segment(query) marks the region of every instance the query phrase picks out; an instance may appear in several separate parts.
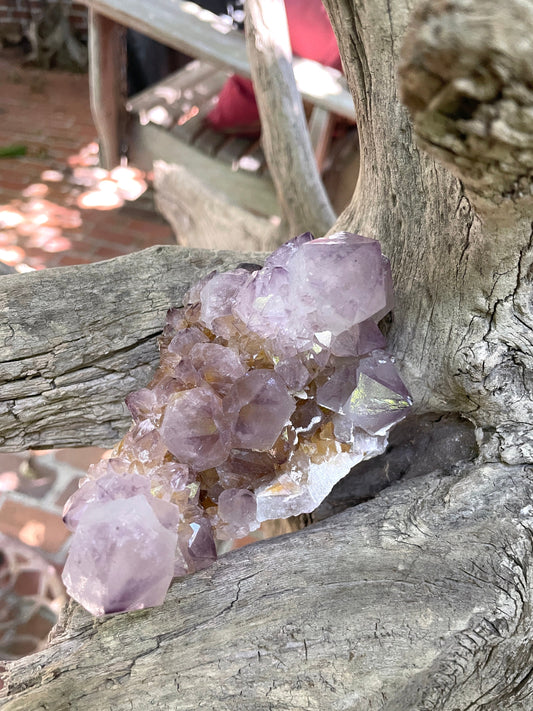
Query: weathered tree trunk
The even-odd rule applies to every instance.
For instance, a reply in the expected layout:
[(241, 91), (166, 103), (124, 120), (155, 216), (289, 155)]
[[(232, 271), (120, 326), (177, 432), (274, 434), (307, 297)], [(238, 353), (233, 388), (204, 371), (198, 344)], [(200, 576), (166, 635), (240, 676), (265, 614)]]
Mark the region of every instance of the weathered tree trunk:
[(9, 665), (8, 698), (2, 707), (5, 711), (57, 711), (95, 709), (99, 711), (228, 709), (246, 711), (301, 709), (406, 711), (414, 709), (467, 709), (531, 711), (533, 643), (529, 609), (533, 601), (527, 571), (531, 569), (533, 523), (532, 506), (523, 506), (533, 487), (532, 471), (520, 466), (486, 465), (467, 469), (453, 476), (420, 478), (301, 532), (245, 548), (225, 556), (210, 569), (174, 582), (162, 608), (95, 620), (74, 603), (68, 606), (48, 650)]
[[(9, 665), (5, 709), (226, 709), (343, 709), (399, 711), (529, 711), (533, 708), (532, 641), (532, 416), (533, 412), (531, 279), (532, 251), (531, 193), (533, 161), (532, 117), (533, 7), (527, 0), (450, 0), (424, 3), (411, 17), (412, 0), (325, 0), (338, 38), (346, 74), (356, 102), (361, 150), (360, 176), (353, 200), (336, 225), (378, 238), (392, 262), (398, 303), (389, 327), (391, 348), (415, 398), (421, 436), (405, 431), (404, 438), (385, 455), (377, 481), (371, 469), (359, 470), (359, 490), (344, 481), (316, 517), (341, 511), (347, 502), (358, 505), (303, 531), (236, 551), (202, 573), (175, 582), (164, 607), (93, 622), (77, 605), (70, 606), (49, 650)], [(16, 325), (5, 333), (6, 356), (17, 387), (32, 389), (54, 364), (70, 339), (53, 329), (59, 306), (51, 312), (51, 339)], [(105, 341), (70, 343), (71, 356), (88, 348), (93, 359), (113, 340), (103, 296), (89, 327), (108, 334)], [(115, 366), (123, 378), (130, 362), (131, 330), (121, 312), (118, 323), (123, 360)], [(407, 479), (365, 503), (387, 480)], [(2, 283), (14, 295), (22, 276), (7, 276)], [(456, 415), (466, 416), (475, 428), (479, 453), (468, 425), (456, 423)], [(25, 441), (29, 427), (19, 417), (17, 441)], [(22, 293), (10, 300), (11, 318), (19, 312)], [(77, 275), (98, 274), (101, 267), (82, 267)], [(111, 263), (109, 274), (123, 270), (123, 259)], [(413, 118), (398, 99), (398, 69), (403, 99)], [(147, 293), (171, 296), (153, 284)], [(46, 426), (62, 421), (59, 410)], [(95, 379), (92, 392), (103, 393)], [(150, 321), (147, 339), (157, 327)]]
[(533, 50), (529, 31), (533, 26), (532, 3), (518, 0), (508, 3), (474, 0), (423, 3), (414, 16), (403, 50), (401, 82), (405, 99), (414, 117), (414, 128), (423, 146), (452, 168), (456, 176), (414, 145), (413, 125), (398, 98), (398, 72), (403, 39), (414, 2), (407, 0), (362, 2), (355, 0), (327, 0), (349, 83), (355, 97), (361, 152), (360, 174), (353, 200), (334, 229), (342, 226), (379, 239), (392, 262), (397, 301), (390, 333), (391, 350), (396, 354), (420, 410), (464, 412), (480, 429), (487, 457), (507, 462), (531, 461), (533, 454), (532, 312), (531, 308), (532, 218), (531, 175), (533, 164), (531, 121), (533, 95), (528, 87)]

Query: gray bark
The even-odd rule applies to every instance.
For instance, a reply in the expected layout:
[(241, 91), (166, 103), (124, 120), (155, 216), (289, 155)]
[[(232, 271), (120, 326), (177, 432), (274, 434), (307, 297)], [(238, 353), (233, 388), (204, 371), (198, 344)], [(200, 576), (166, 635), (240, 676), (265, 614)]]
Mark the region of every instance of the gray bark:
[[(531, 4), (518, 0), (508, 3), (474, 0), (423, 3), (413, 18), (401, 59), (402, 41), (415, 3), (410, 0), (362, 2), (355, 0), (328, 0), (326, 4), (336, 31), (347, 78), (355, 99), (361, 154), (359, 181), (351, 203), (334, 228), (345, 227), (379, 239), (392, 264), (397, 300), (390, 332), (390, 347), (397, 356), (419, 411), (463, 412), (479, 427), (487, 458), (509, 462), (528, 462), (533, 456), (532, 314), (530, 268), (533, 261), (530, 187), (531, 170), (522, 164), (527, 159), (517, 149), (518, 136), (510, 130), (532, 110), (525, 87), (530, 70), (522, 74), (531, 50)], [(455, 169), (457, 177), (416, 146), (414, 132), (423, 132), (423, 147), (435, 144), (438, 158), (454, 138), (453, 150), (446, 150), (449, 166), (455, 154), (460, 167), (462, 151), (471, 156), (477, 145), (478, 167), (488, 160), (493, 176), (510, 170), (510, 183), (492, 177), (480, 194), (474, 191), (477, 172), (467, 166)], [(481, 102), (483, 82), (499, 71), (497, 84), (502, 92), (521, 96), (499, 101), (490, 95)], [(414, 126), (399, 100), (397, 75), (400, 64), (402, 90), (414, 118)], [(472, 116), (464, 115), (469, 102), (459, 100), (470, 91), (477, 94)], [(473, 134), (483, 123), (485, 133), (475, 144)], [(485, 119), (489, 110), (494, 112), (494, 123)], [(486, 148), (494, 148), (497, 160)], [(505, 145), (510, 157), (503, 159)]]
[(309, 230), (318, 237), (324, 235), (335, 221), (335, 216), (319, 174), (312, 148), (304, 113), (302, 100), (297, 88), (292, 67), (292, 55), (283, 0), (270, 0), (264, 3), (257, 0), (247, 0), (245, 7), (246, 40), (251, 70), (262, 127), (262, 143), (280, 203), (284, 209), (284, 215), (289, 224), (289, 233), (296, 235)]
[(305, 530), (232, 552), (204, 572), (174, 582), (162, 608), (95, 620), (74, 603), (67, 608), (50, 647), (39, 654), (9, 664), (4, 711), (72, 711), (93, 708), (99, 711), (229, 709), (243, 711), (302, 709), (406, 711), (410, 709), (490, 711), (530, 711), (533, 698), (533, 641), (529, 608), (533, 601), (530, 582), (533, 524), (531, 469), (523, 466), (471, 465), (449, 476), (431, 475), (406, 482), (368, 502)]
[(157, 339), (161, 332), (166, 312), (172, 305), (180, 305), (186, 290), (202, 276), (215, 269), (224, 270), (233, 268), (241, 262), (260, 262), (265, 255), (203, 250), (168, 246), (151, 248), (142, 252), (100, 263), (2, 277), (0, 296), (0, 447), (6, 451), (18, 451), (22, 449), (95, 445), (108, 446), (116, 442), (130, 426), (131, 419), (123, 402), (127, 394), (147, 384), (158, 365)]

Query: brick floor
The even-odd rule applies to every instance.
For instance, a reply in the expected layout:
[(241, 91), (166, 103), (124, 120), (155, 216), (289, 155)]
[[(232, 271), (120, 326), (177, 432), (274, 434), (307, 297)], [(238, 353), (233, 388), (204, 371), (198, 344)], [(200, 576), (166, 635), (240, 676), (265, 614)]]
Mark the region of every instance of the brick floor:
[[(126, 202), (118, 209), (107, 211), (80, 208), (77, 202), (86, 188), (75, 179), (78, 152), (97, 138), (90, 112), (87, 76), (23, 67), (19, 50), (2, 49), (0, 53), (0, 149), (17, 143), (25, 147), (25, 155), (0, 159), (0, 210), (8, 208), (23, 216), (24, 220), (15, 226), (3, 225), (0, 213), (0, 260), (12, 264), (20, 271), (93, 262), (118, 256), (159, 244), (175, 244), (170, 227), (155, 211), (150, 189), (136, 202)], [(58, 180), (48, 180), (44, 171), (56, 171)]]
[(7, 498), (1, 507), (0, 532), (20, 540), (29, 546), (36, 547), (48, 553), (57, 553), (65, 543), (69, 536), (69, 532), (64, 525), (59, 525), (60, 518), (54, 513), (45, 511), (35, 506), (28, 506), (21, 502)]
[[(0, 260), (12, 264), (18, 271), (88, 263), (118, 256), (159, 244), (174, 244), (171, 228), (155, 211), (150, 190), (135, 202), (126, 202), (118, 209), (107, 211), (79, 208), (78, 199), (89, 187), (81, 184), (84, 170), (91, 176), (97, 156), (85, 148), (97, 138), (91, 117), (87, 76), (25, 67), (19, 49), (1, 49), (0, 54), (0, 149), (17, 143), (25, 147), (25, 155), (0, 159)], [(52, 471), (43, 471), (47, 466), (38, 463), (47, 457), (0, 454), (0, 521), (0, 530), (22, 539), (20, 532), (24, 528), (14, 509), (44, 501), (59, 480), (64, 490), (53, 491), (53, 500), (48, 502), (48, 515), (59, 519), (62, 504), (88, 466), (99, 459), (103, 450), (88, 448), (80, 450), (61, 450), (48, 456), (47, 465)], [(26, 533), (26, 542), (39, 539), (34, 525), (33, 537)], [(8, 501), (14, 494), (17, 498), (13, 507)], [(52, 519), (47, 517), (47, 526), (52, 526)]]

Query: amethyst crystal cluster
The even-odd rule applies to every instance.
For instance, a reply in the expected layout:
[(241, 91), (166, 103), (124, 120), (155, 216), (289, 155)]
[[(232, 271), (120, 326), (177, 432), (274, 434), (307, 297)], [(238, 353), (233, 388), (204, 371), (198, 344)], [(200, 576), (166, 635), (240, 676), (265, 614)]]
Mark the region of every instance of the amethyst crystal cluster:
[(160, 343), (161, 364), (151, 384), (126, 398), (135, 423), (109, 457), (90, 469), (80, 488), (65, 505), (64, 520), (74, 534), (63, 576), (69, 593), (95, 615), (161, 604), (172, 578), (207, 567), (216, 557), (215, 540), (243, 537), (263, 521), (312, 511), (355, 464), (384, 451), (388, 429), (405, 416), (411, 400), (389, 356), (382, 350), (385, 342), (376, 322), (391, 309), (392, 291), (390, 268), (376, 241), (353, 234), (341, 233), (315, 241), (309, 233), (300, 236), (276, 250), (256, 272), (242, 268), (226, 273), (212, 273), (191, 289), (182, 308), (171, 308)]

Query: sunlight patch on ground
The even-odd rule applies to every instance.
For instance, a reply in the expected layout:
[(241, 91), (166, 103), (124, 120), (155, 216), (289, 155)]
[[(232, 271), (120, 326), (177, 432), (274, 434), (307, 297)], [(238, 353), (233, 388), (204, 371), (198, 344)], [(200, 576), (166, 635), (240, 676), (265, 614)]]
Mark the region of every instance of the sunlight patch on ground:
[(41, 173), (39, 182), (32, 183), (21, 192), (20, 198), (0, 207), (0, 261), (22, 272), (46, 268), (46, 254), (65, 252), (73, 248), (71, 231), (83, 228), (83, 210), (114, 210), (123, 206), (126, 201), (136, 201), (148, 188), (144, 172), (125, 164), (108, 171), (99, 167), (98, 143), (92, 142), (70, 157), (64, 170), (46, 170)]

